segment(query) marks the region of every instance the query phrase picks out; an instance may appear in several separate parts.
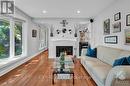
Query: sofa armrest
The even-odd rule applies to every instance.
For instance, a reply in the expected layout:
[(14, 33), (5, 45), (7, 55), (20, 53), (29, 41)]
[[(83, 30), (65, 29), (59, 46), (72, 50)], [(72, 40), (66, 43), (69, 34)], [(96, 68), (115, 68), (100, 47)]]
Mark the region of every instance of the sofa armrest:
[(87, 49), (82, 49), (81, 54), (81, 56), (86, 56)]
[(116, 66), (112, 68), (109, 72), (106, 79), (105, 86), (114, 86), (112, 85), (117, 86), (115, 85), (114, 85), (116, 80), (119, 79), (117, 80), (122, 81), (130, 79), (130, 66)]

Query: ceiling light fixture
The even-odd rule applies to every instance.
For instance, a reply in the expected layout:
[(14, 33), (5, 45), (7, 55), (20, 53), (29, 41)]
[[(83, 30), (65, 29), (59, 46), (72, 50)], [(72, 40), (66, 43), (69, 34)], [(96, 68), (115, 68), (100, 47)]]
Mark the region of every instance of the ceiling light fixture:
[(81, 13), (78, 9), (77, 12), (79, 15)]
[(45, 10), (43, 10), (42, 13), (44, 13), (44, 14), (48, 12)]

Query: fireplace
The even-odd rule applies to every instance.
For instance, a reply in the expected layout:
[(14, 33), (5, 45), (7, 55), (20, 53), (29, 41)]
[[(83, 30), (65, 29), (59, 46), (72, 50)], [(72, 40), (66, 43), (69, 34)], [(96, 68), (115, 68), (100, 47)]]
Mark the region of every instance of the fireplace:
[(56, 57), (59, 57), (61, 52), (65, 52), (66, 50), (67, 55), (73, 55), (73, 46), (56, 46)]

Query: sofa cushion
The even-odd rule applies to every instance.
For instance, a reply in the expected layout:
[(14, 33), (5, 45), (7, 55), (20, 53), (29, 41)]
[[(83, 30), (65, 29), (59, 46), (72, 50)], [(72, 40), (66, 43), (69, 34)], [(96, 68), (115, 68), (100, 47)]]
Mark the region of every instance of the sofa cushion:
[(98, 78), (96, 79), (100, 79), (98, 80), (103, 84), (105, 84), (106, 79), (108, 74), (112, 67), (108, 65), (109, 66), (98, 66), (94, 67), (92, 71), (93, 71), (93, 74)]
[(85, 61), (86, 60), (92, 60), (93, 59), (93, 60), (98, 58), (93, 58), (92, 58), (88, 56), (81, 56), (79, 57)]
[(107, 65), (112, 66), (110, 65), (105, 63), (98, 59), (94, 58), (89, 58), (91, 59), (87, 58), (86, 59), (85, 63), (88, 67), (93, 68), (95, 65), (95, 67), (98, 66), (109, 66)]
[(116, 61), (114, 60), (118, 58), (121, 52), (121, 50), (119, 49), (111, 48), (102, 46), (98, 46), (97, 51), (97, 58), (98, 58), (104, 62), (108, 64), (113, 65), (113, 62)]
[(95, 58), (96, 59), (88, 59), (87, 57), (87, 60), (85, 62), (86, 65), (97, 78), (98, 79), (104, 84), (105, 82), (105, 80), (109, 71), (112, 67), (111, 65), (105, 63), (100, 60)]

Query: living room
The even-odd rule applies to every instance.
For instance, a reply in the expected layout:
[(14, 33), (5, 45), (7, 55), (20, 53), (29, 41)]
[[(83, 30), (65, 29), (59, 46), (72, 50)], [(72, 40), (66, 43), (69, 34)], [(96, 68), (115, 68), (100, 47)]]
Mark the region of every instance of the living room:
[(0, 3), (1, 7), (0, 22), (0, 86), (45, 86), (43, 85), (52, 86), (114, 86), (130, 86), (130, 23), (130, 0), (97, 0), (99, 1), (91, 0), (79, 0), (75, 1), (73, 0), (69, 1), (57, 0), (53, 1), (49, 0), (40, 0), (36, 1), (26, 0), (14, 0), (16, 1), (1, 0)]

